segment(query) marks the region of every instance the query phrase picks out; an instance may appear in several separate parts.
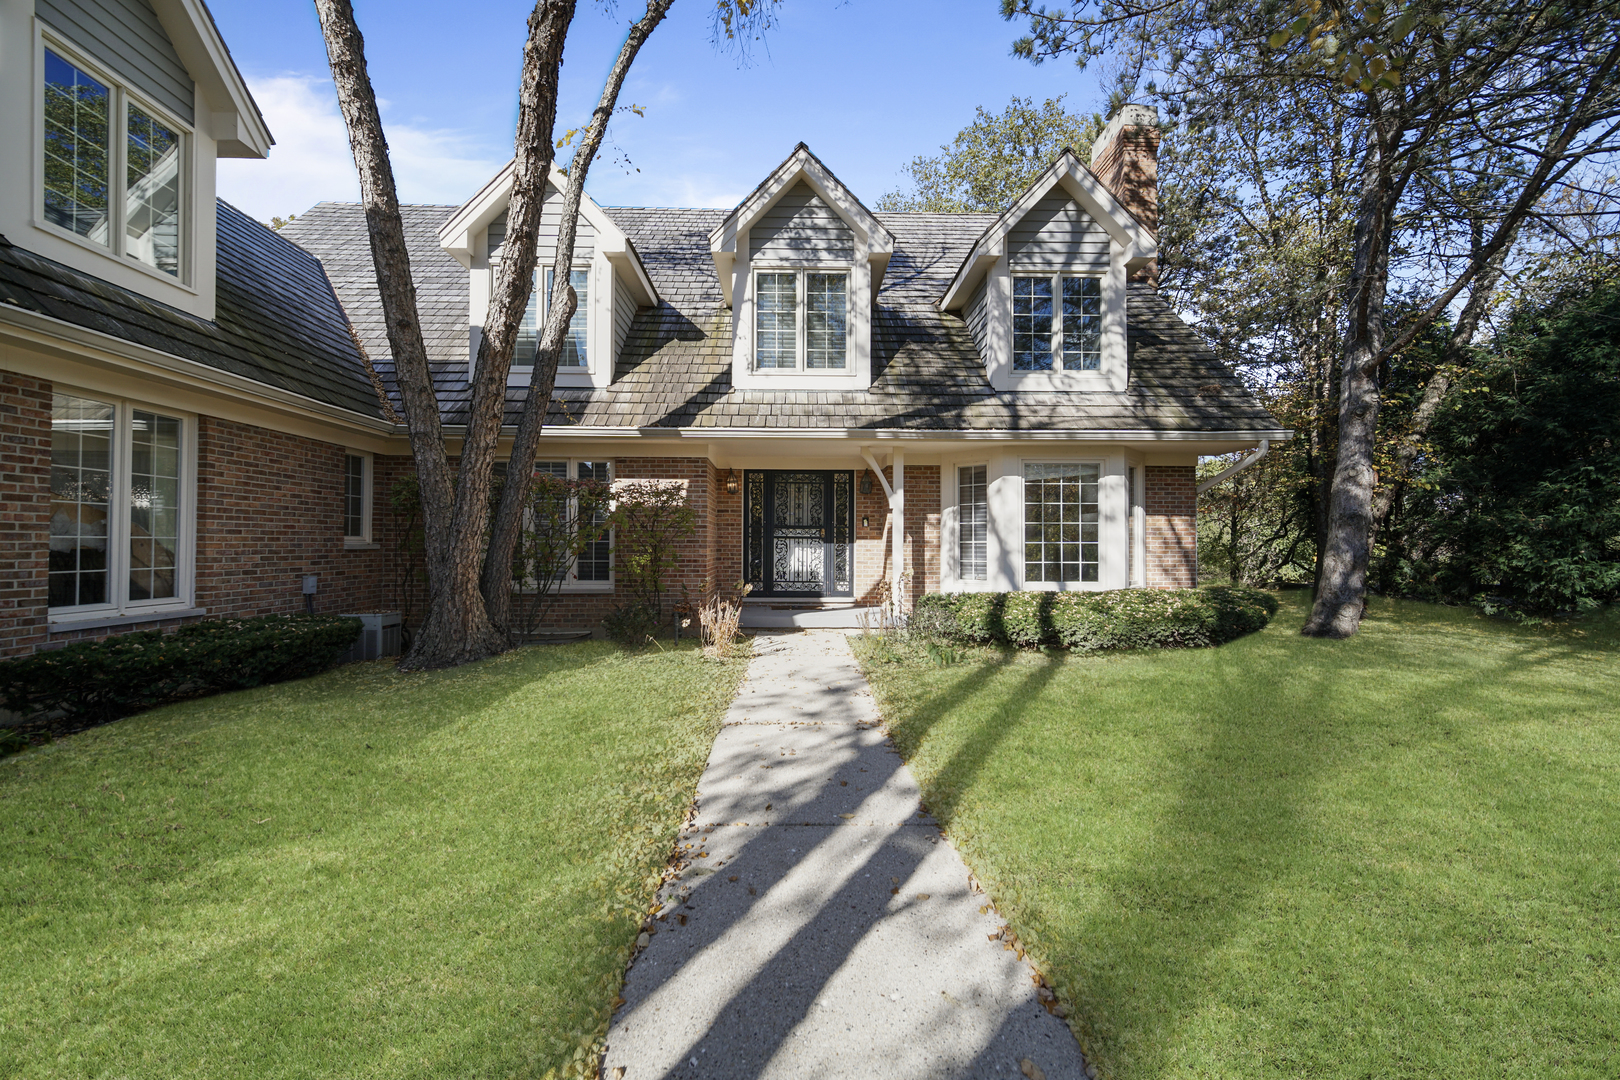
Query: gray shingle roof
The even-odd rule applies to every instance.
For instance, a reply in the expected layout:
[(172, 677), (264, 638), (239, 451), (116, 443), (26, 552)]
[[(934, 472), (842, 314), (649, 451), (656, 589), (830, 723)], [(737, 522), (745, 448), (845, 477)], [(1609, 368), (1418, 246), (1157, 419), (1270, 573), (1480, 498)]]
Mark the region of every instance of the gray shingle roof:
[(217, 205), (217, 271), (216, 318), (212, 323), (15, 246), (0, 245), (0, 301), (371, 417), (381, 415), (378, 402), (343, 320), (343, 312), (320, 264), (307, 253), (221, 200)]

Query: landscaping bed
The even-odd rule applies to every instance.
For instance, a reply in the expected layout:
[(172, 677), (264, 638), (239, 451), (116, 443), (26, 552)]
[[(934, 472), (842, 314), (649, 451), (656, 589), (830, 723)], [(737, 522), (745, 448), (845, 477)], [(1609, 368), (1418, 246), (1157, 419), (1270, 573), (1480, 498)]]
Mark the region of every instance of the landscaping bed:
[(250, 1077), (542, 1076), (578, 1061), (604, 1030), (627, 956), (746, 658), (717, 663), (688, 648), (630, 654), (604, 642), (529, 648), (461, 669), (402, 675), (388, 661), (350, 665), (314, 678), (166, 706), (0, 760), (0, 1059), (21, 1076)]
[(1309, 596), (1290, 592), (1271, 627), (1216, 649), (1081, 655), (959, 648), (943, 663), (920, 642), (870, 636), (855, 643), (896, 743), (921, 782), (924, 797), (1072, 1012), (1070, 1023), (1103, 1076), (1135, 1080), (1204, 1077), (1616, 1077), (1620, 1066), (1620, 709), (1620, 640), (1614, 616), (1547, 630), (1519, 628), (1461, 609), (1375, 599), (1359, 636), (1341, 643), (1299, 637)]

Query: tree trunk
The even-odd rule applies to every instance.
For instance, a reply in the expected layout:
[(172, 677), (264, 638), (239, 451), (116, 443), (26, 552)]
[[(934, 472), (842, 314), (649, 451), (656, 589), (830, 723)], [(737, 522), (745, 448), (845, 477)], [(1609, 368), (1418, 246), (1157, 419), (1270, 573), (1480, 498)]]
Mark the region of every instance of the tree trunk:
[[(570, 166), (558, 237), (551, 301), (514, 441), (501, 500), (490, 529), (487, 549), (483, 556), (482, 601), (491, 624), (507, 633), (511, 623), (512, 597), (511, 564), (527, 504), (540, 437), (553, 392), (559, 354), (578, 300), (569, 282), (580, 205), (589, 168), (598, 153), (624, 81), (641, 46), (665, 16), (675, 0), (648, 0), (645, 14), (631, 28), (606, 79), (601, 96)], [(531, 238), (529, 245), (531, 265), (535, 245)], [(538, 221), (539, 203), (533, 208)]]
[[(494, 654), (505, 647), (505, 637), (490, 624), (479, 588), (491, 461), (504, 410), (506, 368), (510, 362), (512, 333), (506, 335), (504, 360), (483, 364), (475, 376), (473, 400), (458, 475), (452, 483), (437, 400), (427, 362), (388, 150), (365, 62), (363, 42), (349, 0), (315, 0), (360, 180), (377, 276), (420, 486), (429, 588), (428, 614), (400, 666), (406, 670), (452, 666)], [(541, 0), (530, 17), (522, 80), (524, 97), (520, 106), (519, 157), (527, 140), (531, 160), (538, 141), (548, 172), (558, 69), (573, 0)], [(520, 318), (527, 291), (517, 303)]]

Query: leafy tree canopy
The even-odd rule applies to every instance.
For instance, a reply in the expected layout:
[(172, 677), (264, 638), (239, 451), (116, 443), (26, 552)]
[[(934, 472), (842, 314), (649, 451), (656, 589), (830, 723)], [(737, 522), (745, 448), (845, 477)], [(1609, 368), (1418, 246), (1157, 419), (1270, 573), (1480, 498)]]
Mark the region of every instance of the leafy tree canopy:
[(917, 156), (902, 170), (911, 178), (912, 192), (893, 191), (883, 196), (877, 204), (878, 211), (913, 211), (955, 213), (1003, 211), (1067, 146), (1086, 159), (1093, 141), (1103, 128), (1103, 119), (1096, 114), (1082, 115), (1066, 111), (1061, 94), (1036, 106), (1032, 98), (1014, 97), (1000, 114), (992, 114), (980, 105), (973, 120), (934, 156)]

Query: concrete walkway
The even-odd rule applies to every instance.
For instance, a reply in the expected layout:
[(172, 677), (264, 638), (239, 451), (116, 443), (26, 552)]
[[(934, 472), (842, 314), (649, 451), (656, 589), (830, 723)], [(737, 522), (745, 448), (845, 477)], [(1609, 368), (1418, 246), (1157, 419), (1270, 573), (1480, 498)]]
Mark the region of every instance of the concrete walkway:
[(602, 1076), (611, 1080), (674, 1080), (678, 1078), (888, 1078), (892, 1080), (1040, 1076), (1053, 1080), (1085, 1080), (1083, 1055), (1067, 1027), (1039, 1004), (1032, 969), (992, 938), (1002, 925), (970, 883), (968, 868), (919, 805), (919, 788), (878, 726), (878, 712), (842, 631), (807, 631), (756, 635), (754, 658), (699, 783), (695, 815), (681, 840), (685, 869), (661, 894), (661, 916), (633, 963), (608, 1038)]

